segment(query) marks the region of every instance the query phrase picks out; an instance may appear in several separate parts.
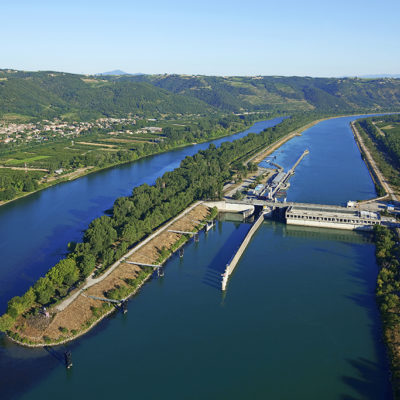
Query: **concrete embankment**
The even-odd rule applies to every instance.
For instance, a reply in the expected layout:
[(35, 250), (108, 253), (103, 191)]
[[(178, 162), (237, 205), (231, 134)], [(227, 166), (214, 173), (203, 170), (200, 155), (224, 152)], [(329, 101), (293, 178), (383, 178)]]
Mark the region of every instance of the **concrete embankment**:
[(243, 254), (251, 239), (264, 220), (264, 215), (265, 214), (261, 213), (257, 220), (254, 223), (241, 244), (238, 249), (236, 253), (231, 260), (227, 265), (225, 271), (223, 275), (222, 284), (222, 290), (226, 290), (227, 280), (234, 270), (239, 260)]

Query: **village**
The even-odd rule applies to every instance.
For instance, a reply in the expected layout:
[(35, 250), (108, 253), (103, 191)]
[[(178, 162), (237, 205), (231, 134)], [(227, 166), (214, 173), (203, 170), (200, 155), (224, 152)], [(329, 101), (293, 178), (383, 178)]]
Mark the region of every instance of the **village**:
[[(116, 135), (121, 133), (130, 134), (161, 133), (163, 128), (154, 126), (148, 126), (142, 127), (148, 122), (156, 122), (156, 119), (151, 119), (143, 120), (137, 117), (129, 117), (125, 118), (101, 118), (91, 122), (76, 122), (78, 121), (69, 122), (58, 119), (50, 120), (44, 120), (37, 122), (20, 123), (0, 121), (0, 143), (6, 144), (11, 143), (20, 144), (32, 142), (45, 142), (53, 139), (66, 138), (71, 138), (90, 133), (97, 132), (105, 132), (111, 135)], [(139, 119), (141, 123), (137, 123)]]

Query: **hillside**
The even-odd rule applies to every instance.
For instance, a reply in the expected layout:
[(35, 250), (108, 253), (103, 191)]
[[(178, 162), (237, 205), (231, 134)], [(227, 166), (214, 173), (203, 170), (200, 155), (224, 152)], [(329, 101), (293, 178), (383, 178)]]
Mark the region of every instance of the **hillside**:
[(103, 116), (125, 116), (130, 113), (134, 115), (151, 115), (167, 113), (189, 113), (204, 114), (213, 110), (210, 106), (195, 98), (173, 93), (145, 82), (108, 81), (100, 77), (89, 77), (80, 75), (52, 72), (25, 72), (0, 70), (0, 117), (11, 117), (15, 114), (22, 116), (44, 118), (64, 117), (83, 120), (97, 118)]
[(121, 77), (117, 80), (142, 82), (146, 81), (175, 93), (194, 97), (225, 111), (256, 110), (267, 110), (271, 109), (276, 111), (305, 110), (315, 109), (328, 112), (337, 111), (358, 111), (368, 109), (400, 109), (400, 80), (396, 79), (325, 78), (293, 77), (272, 76), (268, 77), (217, 77), (173, 75), (144, 75), (135, 77)]
[(385, 111), (400, 110), (400, 79), (321, 78), (299, 77), (230, 77), (171, 75), (151, 75), (89, 76), (46, 71), (36, 72), (27, 72), (11, 70), (0, 70), (0, 118), (52, 118), (56, 117), (86, 120), (105, 116), (110, 117), (127, 115), (154, 116), (161, 114), (208, 114), (212, 112), (243, 112), (250, 111), (289, 112), (314, 110), (320, 112), (334, 113), (338, 112)]

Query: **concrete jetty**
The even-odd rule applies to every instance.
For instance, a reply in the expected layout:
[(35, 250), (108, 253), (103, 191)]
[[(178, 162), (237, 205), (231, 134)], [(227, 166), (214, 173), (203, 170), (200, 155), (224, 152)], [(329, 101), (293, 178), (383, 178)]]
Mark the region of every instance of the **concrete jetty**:
[(264, 214), (262, 212), (254, 223), (236, 252), (229, 263), (226, 266), (225, 272), (222, 275), (222, 290), (225, 291), (229, 277), (232, 273), (236, 266), (239, 260), (243, 254), (251, 239), (254, 234), (263, 222), (264, 218)]

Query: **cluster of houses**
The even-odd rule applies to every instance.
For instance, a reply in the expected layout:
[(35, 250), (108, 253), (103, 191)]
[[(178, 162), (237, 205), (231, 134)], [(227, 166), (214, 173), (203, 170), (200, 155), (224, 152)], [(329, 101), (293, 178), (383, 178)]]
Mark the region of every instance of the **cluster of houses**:
[[(160, 133), (162, 128), (152, 126), (139, 129), (135, 129), (135, 126), (137, 117), (129, 117), (127, 118), (101, 118), (91, 122), (68, 122), (57, 119), (51, 120), (43, 120), (39, 122), (21, 123), (13, 123), (0, 121), (0, 143), (23, 143), (33, 141), (46, 141), (51, 138), (60, 137), (75, 137), (83, 134), (94, 128), (107, 130), (109, 134), (114, 135), (121, 133), (133, 134), (150, 133)], [(125, 127), (122, 132), (117, 126), (123, 124)], [(126, 126), (133, 127), (130, 129)]]

